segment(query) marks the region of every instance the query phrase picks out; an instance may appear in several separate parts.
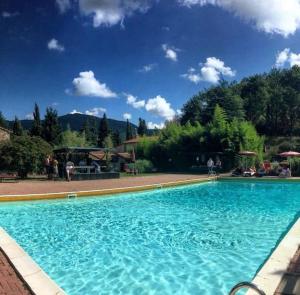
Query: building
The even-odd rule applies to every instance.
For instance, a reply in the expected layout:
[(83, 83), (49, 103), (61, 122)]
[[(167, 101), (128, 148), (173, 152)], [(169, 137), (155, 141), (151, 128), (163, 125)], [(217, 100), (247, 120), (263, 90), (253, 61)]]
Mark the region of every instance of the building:
[(10, 140), (10, 132), (9, 130), (2, 127), (0, 127), (0, 142), (1, 142), (5, 141)]
[(124, 141), (122, 145), (119, 147), (118, 148), (119, 151), (127, 153), (131, 153), (133, 150), (136, 151), (139, 140), (139, 137), (134, 138), (129, 140)]

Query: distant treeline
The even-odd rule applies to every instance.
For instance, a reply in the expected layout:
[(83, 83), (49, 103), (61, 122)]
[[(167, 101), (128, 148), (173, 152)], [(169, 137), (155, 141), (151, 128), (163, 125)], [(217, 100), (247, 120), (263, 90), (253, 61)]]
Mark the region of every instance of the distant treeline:
[(189, 122), (193, 124), (197, 122), (203, 125), (205, 125), (212, 120), (215, 107), (218, 105), (224, 109), (229, 120), (235, 118), (252, 122), (259, 134), (270, 136), (281, 136), (300, 135), (300, 66), (295, 66), (290, 69), (272, 69), (269, 73), (259, 74), (245, 78), (238, 83), (236, 82), (230, 83), (223, 81), (218, 85), (200, 92), (189, 100), (183, 107), (183, 113), (181, 119), (182, 124)]

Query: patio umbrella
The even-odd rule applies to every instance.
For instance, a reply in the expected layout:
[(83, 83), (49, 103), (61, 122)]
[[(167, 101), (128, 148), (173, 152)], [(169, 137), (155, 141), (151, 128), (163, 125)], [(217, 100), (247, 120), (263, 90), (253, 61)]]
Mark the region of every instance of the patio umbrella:
[[(291, 158), (294, 157), (300, 157), (300, 153), (295, 151), (286, 151), (288, 152), (283, 152), (279, 154), (281, 157)], [(290, 171), (291, 169), (291, 161), (290, 163)]]
[[(257, 153), (252, 151), (240, 151), (238, 154), (241, 156), (249, 157), (253, 157), (257, 156)], [(247, 169), (247, 160), (246, 162), (245, 169)]]
[(135, 162), (136, 161), (135, 152), (133, 148), (131, 158), (132, 162)]

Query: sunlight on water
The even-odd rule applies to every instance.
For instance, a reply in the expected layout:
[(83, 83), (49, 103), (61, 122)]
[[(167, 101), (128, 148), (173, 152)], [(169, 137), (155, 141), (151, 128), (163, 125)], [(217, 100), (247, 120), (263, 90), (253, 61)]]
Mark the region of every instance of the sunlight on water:
[(95, 294), (226, 294), (234, 284), (242, 280), (250, 280), (294, 219), (300, 207), (300, 184), (266, 183), (243, 183), (223, 182), (188, 186), (177, 188), (129, 194), (107, 198), (92, 198), (71, 200), (0, 204), (0, 223), (61, 287), (70, 295)]

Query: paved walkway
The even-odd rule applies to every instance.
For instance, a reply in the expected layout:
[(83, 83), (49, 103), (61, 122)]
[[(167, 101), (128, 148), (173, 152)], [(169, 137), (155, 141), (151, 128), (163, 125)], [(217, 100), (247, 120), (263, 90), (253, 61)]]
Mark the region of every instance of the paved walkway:
[(11, 195), (34, 194), (69, 192), (95, 190), (119, 188), (137, 186), (165, 183), (168, 182), (188, 180), (203, 178), (207, 178), (207, 176), (182, 174), (157, 174), (155, 175), (131, 177), (123, 177), (119, 179), (104, 179), (100, 180), (78, 181), (73, 181), (69, 182), (63, 181), (22, 181), (15, 183), (0, 183), (0, 195)]
[(23, 282), (18, 276), (0, 249), (0, 295), (32, 295), (32, 294), (27, 287)]
[(298, 250), (291, 261), (287, 270), (284, 274), (280, 283), (274, 295), (299, 295), (300, 293), (300, 247)]

